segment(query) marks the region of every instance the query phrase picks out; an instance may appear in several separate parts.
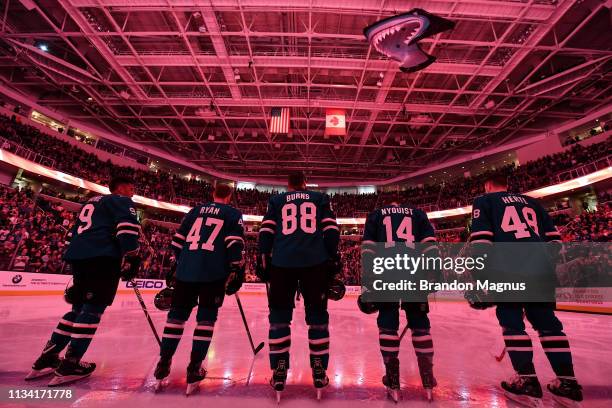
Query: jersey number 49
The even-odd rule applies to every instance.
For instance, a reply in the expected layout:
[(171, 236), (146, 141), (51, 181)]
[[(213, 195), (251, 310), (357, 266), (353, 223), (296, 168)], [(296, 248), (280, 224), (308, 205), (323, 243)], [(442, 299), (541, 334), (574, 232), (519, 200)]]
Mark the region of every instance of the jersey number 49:
[(526, 238), (532, 236), (529, 230), (529, 226), (537, 236), (538, 234), (538, 225), (535, 211), (529, 207), (523, 207), (522, 211), (522, 218), (527, 222), (523, 222), (515, 206), (506, 206), (504, 212), (501, 223), (501, 227), (504, 232), (513, 232), (516, 239)]

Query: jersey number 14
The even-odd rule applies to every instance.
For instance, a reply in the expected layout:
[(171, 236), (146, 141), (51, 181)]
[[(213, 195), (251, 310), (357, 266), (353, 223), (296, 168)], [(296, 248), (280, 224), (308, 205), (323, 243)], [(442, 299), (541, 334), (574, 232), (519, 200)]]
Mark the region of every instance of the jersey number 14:
[[(407, 243), (414, 243), (415, 239), (414, 235), (412, 231), (412, 217), (404, 217), (400, 224), (395, 232), (397, 239), (402, 240)], [(383, 224), (385, 225), (386, 235), (386, 242), (394, 242), (392, 217), (387, 216), (383, 218)]]

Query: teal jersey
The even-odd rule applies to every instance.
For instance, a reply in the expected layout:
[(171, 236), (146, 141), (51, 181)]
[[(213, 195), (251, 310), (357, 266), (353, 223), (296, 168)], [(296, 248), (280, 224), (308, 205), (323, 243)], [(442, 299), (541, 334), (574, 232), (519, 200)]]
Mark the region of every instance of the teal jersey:
[(211, 282), (227, 278), (229, 274), (229, 264), (243, 261), (244, 243), (244, 237), (242, 213), (238, 210), (229, 205), (212, 202), (199, 205), (193, 208), (184, 218), (172, 241), (172, 248), (175, 252), (178, 264), (176, 274), (176, 279), (187, 282)]
[(272, 255), (272, 264), (279, 267), (308, 267), (320, 264), (337, 255), (337, 250), (339, 242), (339, 229), (337, 225), (336, 218), (331, 208), (329, 195), (318, 192), (305, 190), (288, 192), (275, 195), (270, 198), (266, 214), (263, 219), (259, 233), (259, 253)]
[(551, 218), (545, 210), (537, 200), (526, 195), (503, 192), (496, 192), (482, 195), (476, 198), (473, 204), (472, 215), (472, 232), (470, 236), (470, 242), (480, 243), (497, 242), (555, 242), (560, 243), (560, 235)]
[(112, 194), (103, 196), (95, 196), (88, 200), (81, 209), (74, 225), (67, 235), (68, 247), (63, 258), (68, 261), (85, 259), (97, 257), (106, 257), (121, 258), (125, 253), (137, 250), (139, 246), (138, 242), (141, 231), (141, 227), (136, 215), (134, 203), (129, 197)]

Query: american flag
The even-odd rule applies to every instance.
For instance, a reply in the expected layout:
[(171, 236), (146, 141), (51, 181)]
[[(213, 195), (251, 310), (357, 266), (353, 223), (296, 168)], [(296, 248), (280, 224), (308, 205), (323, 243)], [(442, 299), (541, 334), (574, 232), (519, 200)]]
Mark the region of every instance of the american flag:
[(289, 132), (290, 122), (290, 112), (289, 108), (272, 108), (271, 112), (270, 129), (270, 133), (275, 134), (286, 134)]

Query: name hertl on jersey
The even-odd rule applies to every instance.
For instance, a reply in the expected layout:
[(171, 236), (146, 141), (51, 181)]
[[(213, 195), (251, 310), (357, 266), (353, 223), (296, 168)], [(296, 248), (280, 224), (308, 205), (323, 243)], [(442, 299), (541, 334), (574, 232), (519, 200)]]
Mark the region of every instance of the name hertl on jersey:
[(473, 204), (472, 215), (472, 230), (469, 241), (474, 243), (507, 242), (551, 242), (560, 243), (560, 235), (551, 218), (538, 201), (526, 195), (503, 192), (496, 192), (482, 195), (476, 198)]

